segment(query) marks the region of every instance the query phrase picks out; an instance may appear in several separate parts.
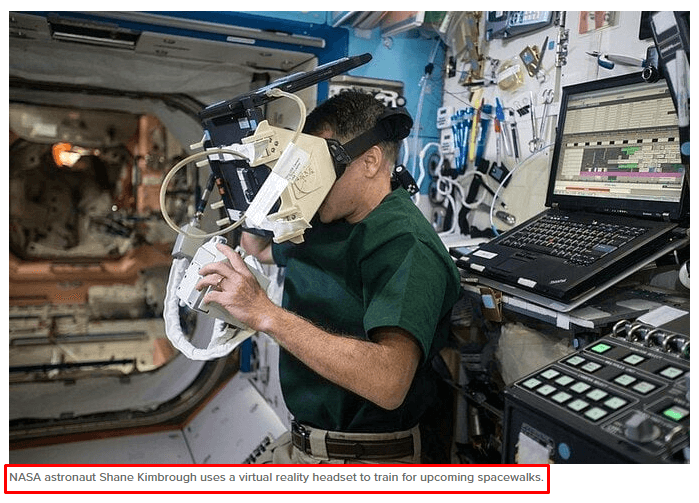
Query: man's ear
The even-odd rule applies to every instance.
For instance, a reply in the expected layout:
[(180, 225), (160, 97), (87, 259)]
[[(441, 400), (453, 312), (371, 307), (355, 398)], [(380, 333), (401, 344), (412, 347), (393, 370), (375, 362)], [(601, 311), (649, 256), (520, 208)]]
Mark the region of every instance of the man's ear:
[(380, 170), (383, 163), (384, 158), (382, 149), (375, 144), (362, 154), (362, 164), (366, 176), (370, 178), (375, 177)]

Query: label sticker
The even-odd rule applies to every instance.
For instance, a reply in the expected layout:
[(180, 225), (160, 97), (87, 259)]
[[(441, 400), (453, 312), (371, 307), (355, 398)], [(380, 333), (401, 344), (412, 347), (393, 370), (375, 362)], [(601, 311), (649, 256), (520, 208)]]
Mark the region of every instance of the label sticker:
[(518, 278), (517, 283), (523, 286), (529, 287), (532, 288), (537, 284), (537, 282), (526, 278), (520, 278), (522, 277)]
[(295, 145), (290, 143), (281, 155), (275, 166), (273, 171), (283, 178), (292, 183), (296, 178), (301, 170), (305, 167), (309, 159), (309, 154)]
[(309, 159), (309, 155), (305, 151), (290, 143), (281, 155), (274, 168), (265, 181), (246, 212), (246, 219), (258, 228), (267, 216), (272, 207), (276, 202), (288, 185), (295, 180), (299, 173), (306, 165)]
[(482, 299), (484, 307), (488, 309), (495, 309), (496, 307), (495, 302), (492, 296), (493, 295), (482, 295)]
[(478, 250), (473, 253), (474, 256), (476, 256), (487, 259), (491, 259), (497, 256), (499, 254), (491, 252), (490, 252), (483, 250)]
[(253, 201), (249, 206), (245, 214), (247, 220), (257, 227), (261, 225), (262, 221), (266, 218), (270, 210), (287, 186), (289, 182), (285, 179), (281, 177), (273, 171), (269, 175), (255, 197)]
[[(253, 162), (255, 156), (254, 149), (254, 145), (250, 144), (232, 144), (221, 147), (238, 153), (249, 162)], [(224, 162), (235, 160), (239, 160), (241, 158), (232, 154), (224, 153), (222, 154), (211, 154), (209, 157), (213, 160)]]

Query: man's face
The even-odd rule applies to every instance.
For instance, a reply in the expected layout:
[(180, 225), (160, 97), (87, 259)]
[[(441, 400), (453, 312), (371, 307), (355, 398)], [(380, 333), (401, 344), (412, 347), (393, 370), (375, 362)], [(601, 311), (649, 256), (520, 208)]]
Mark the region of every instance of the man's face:
[[(357, 214), (360, 209), (361, 200), (360, 195), (363, 185), (365, 181), (360, 169), (362, 155), (347, 166), (343, 174), (335, 182), (319, 209), (318, 214), (322, 223), (328, 223), (338, 220), (345, 219), (351, 223), (355, 223), (352, 217)], [(317, 135), (327, 139), (333, 137), (331, 130), (326, 130)]]
[(354, 161), (347, 166), (343, 174), (334, 183), (325, 199), (319, 208), (318, 212), (320, 219), (323, 223), (327, 223), (338, 220), (344, 219), (354, 224), (357, 221), (352, 216), (358, 213), (361, 200), (358, 192), (364, 180), (360, 175), (360, 168), (358, 165), (361, 158)]

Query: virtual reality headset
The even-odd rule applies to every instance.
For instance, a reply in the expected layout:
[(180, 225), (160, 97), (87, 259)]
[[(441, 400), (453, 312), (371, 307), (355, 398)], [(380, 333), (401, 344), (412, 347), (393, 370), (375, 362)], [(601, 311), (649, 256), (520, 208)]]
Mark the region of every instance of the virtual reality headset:
[[(213, 154), (205, 156), (211, 169), (210, 186), (218, 189), (228, 219), (234, 223), (244, 217), (243, 229), (253, 233), (273, 235), (275, 242), (290, 241), (297, 243), (303, 242), (303, 234), (337, 178), (341, 177), (347, 165), (373, 146), (385, 141), (401, 141), (409, 135), (413, 124), (412, 118), (403, 107), (388, 108), (374, 127), (344, 144), (336, 140), (323, 138), (269, 125), (265, 119), (260, 107), (272, 100), (282, 97), (293, 98), (299, 105), (301, 114), (305, 119), (305, 108), (299, 98), (291, 94), (368, 62), (371, 58), (370, 53), (359, 56), (344, 58), (321, 66), (312, 71), (294, 74), (264, 87), (231, 100), (214, 104), (202, 110), (199, 115), (206, 134), (201, 146)], [(413, 194), (419, 190), (407, 169), (394, 169), (393, 187), (402, 185)]]

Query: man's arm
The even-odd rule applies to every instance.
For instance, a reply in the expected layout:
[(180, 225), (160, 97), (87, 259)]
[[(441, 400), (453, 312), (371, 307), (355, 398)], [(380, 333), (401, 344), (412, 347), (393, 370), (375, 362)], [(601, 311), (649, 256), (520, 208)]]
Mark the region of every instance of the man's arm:
[(329, 333), (288, 311), (281, 309), (276, 309), (267, 315), (260, 326), (260, 330), (275, 338), (282, 346), (313, 370), (327, 379), (369, 400), (383, 408), (393, 410), (402, 404), (408, 392), (421, 358), (421, 351), (415, 339), (406, 331), (398, 327), (383, 327), (375, 330), (370, 341)]
[(255, 256), (262, 264), (270, 264), (274, 263), (272, 253), (271, 238), (250, 233), (251, 232), (242, 232), (241, 239), (241, 245), (246, 253)]
[(372, 332), (370, 341), (329, 333), (306, 320), (272, 303), (242, 261), (241, 257), (227, 246), (217, 245), (228, 258), (230, 263), (218, 262), (206, 265), (199, 272), (204, 277), (197, 285), (198, 289), (217, 285), (222, 275), (221, 291), (212, 291), (202, 300), (220, 304), (235, 317), (254, 329), (272, 336), (282, 346), (323, 377), (371, 401), (381, 407), (391, 410), (401, 405), (409, 389), (422, 355), (420, 347), (410, 333), (397, 327), (381, 327)]

